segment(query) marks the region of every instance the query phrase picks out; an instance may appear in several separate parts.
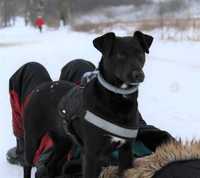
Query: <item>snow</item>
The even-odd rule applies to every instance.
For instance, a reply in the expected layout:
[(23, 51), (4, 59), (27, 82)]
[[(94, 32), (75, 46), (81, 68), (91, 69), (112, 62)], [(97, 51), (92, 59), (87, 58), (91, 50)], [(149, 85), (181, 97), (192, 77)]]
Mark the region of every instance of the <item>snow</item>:
[[(182, 41), (162, 41), (157, 38), (157, 30), (149, 34), (156, 36), (149, 55), (147, 55), (146, 64), (144, 69), (146, 76), (145, 82), (140, 86), (139, 103), (140, 110), (145, 120), (149, 123), (166, 130), (176, 137), (180, 137), (186, 139), (199, 138), (200, 134), (199, 123), (200, 111), (199, 106), (200, 94), (199, 96), (200, 86), (199, 80), (200, 76), (200, 60), (199, 56), (200, 46), (200, 42)], [(15, 140), (12, 133), (11, 114), (8, 92), (8, 81), (10, 76), (22, 65), (27, 62), (33, 61), (37, 61), (45, 65), (53, 79), (57, 80), (60, 73), (61, 67), (71, 60), (77, 58), (82, 58), (87, 59), (93, 62), (97, 65), (100, 59), (100, 53), (92, 46), (92, 40), (100, 34), (92, 34), (73, 32), (70, 28), (50, 29), (45, 29), (41, 35), (38, 30), (30, 27), (24, 27), (22, 20), (18, 20), (17, 26), (0, 30), (0, 79), (1, 83), (0, 92), (0, 116), (1, 120), (0, 127), (1, 132), (0, 153), (0, 173), (4, 178), (22, 177), (23, 173), (21, 168), (8, 164), (5, 156), (8, 149), (15, 145)], [(126, 31), (117, 29), (117, 31), (113, 30), (119, 35), (126, 35)]]

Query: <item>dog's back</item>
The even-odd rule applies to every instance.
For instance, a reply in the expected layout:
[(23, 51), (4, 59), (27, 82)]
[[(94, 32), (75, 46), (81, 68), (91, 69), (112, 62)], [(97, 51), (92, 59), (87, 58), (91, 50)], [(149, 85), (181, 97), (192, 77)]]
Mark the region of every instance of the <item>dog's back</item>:
[(54, 174), (54, 164), (56, 164), (58, 159), (63, 158), (67, 153), (72, 143), (71, 140), (65, 132), (58, 116), (58, 112), (57, 107), (59, 102), (63, 96), (76, 86), (74, 83), (79, 84), (82, 76), (85, 72), (92, 71), (96, 68), (94, 65), (88, 61), (81, 59), (77, 59), (71, 61), (63, 67), (61, 72), (60, 81), (56, 82), (49, 82), (41, 85), (36, 88), (33, 92), (29, 102), (26, 107), (25, 114), (24, 112), (25, 121), (24, 125), (25, 129), (25, 153), (27, 164), (24, 168), (24, 175), (26, 178), (30, 177), (30, 172), (33, 159), (35, 153), (40, 143), (40, 141), (44, 134), (48, 133), (54, 142), (54, 152), (55, 156), (50, 159), (48, 167), (52, 174)]
[(28, 104), (25, 109), (24, 116), (25, 141), (25, 156), (26, 166), (31, 168), (35, 153), (40, 143), (41, 138), (47, 133), (51, 136), (54, 142), (59, 142), (63, 140), (66, 136), (65, 134), (57, 113), (57, 105), (60, 100), (75, 84), (69, 82), (61, 81), (56, 82), (50, 82), (42, 84), (33, 91)]

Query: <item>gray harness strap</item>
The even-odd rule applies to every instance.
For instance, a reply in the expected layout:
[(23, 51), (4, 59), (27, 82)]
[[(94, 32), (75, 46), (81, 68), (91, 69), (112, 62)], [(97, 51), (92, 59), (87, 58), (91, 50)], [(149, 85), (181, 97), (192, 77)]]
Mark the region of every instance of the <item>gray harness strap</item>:
[[(138, 89), (139, 83), (131, 83), (132, 87), (127, 89), (128, 88), (120, 88), (113, 85), (107, 82), (102, 76), (99, 71), (95, 70), (97, 71), (87, 72), (83, 75), (82, 82), (87, 84), (88, 83), (93, 79), (97, 77), (98, 80), (103, 87), (112, 92), (116, 94), (127, 95), (135, 93), (135, 92), (139, 90)], [(84, 78), (87, 81), (85, 82), (84, 82)]]
[(104, 79), (98, 71), (97, 76), (98, 80), (101, 84), (101, 85), (110, 91), (114, 93), (123, 95), (127, 95), (135, 93), (138, 89), (138, 87), (139, 83), (135, 83), (134, 86), (128, 89), (119, 88), (115, 86), (112, 85), (106, 81)]
[(138, 131), (137, 129), (128, 129), (118, 126), (103, 119), (97, 116), (91, 112), (90, 111), (86, 111), (85, 120), (94, 125), (106, 131), (118, 136), (128, 138), (136, 138)]

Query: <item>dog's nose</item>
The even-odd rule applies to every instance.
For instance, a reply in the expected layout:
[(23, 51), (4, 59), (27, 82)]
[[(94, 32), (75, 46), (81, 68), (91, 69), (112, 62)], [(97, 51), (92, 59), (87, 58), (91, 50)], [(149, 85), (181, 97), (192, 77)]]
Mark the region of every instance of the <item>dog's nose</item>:
[(143, 71), (133, 71), (132, 73), (132, 77), (135, 83), (136, 82), (143, 82), (145, 76)]

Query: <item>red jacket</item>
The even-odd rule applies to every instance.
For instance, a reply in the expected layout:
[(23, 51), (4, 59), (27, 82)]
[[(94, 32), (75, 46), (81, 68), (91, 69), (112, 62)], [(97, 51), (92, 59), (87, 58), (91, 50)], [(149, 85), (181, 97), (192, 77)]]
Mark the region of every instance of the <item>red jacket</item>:
[(35, 21), (35, 25), (38, 27), (40, 27), (44, 25), (44, 23), (45, 23), (43, 18), (42, 17), (38, 17)]

